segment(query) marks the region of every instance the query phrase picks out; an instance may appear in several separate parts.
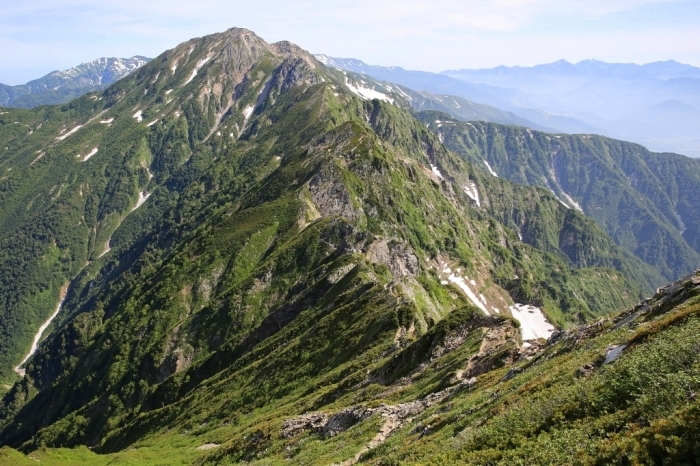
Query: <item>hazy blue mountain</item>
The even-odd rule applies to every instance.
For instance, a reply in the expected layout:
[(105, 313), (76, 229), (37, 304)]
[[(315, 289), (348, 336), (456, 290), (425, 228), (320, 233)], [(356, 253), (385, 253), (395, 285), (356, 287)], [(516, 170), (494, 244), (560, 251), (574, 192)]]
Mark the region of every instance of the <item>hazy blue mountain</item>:
[(394, 103), (405, 108), (412, 108), (417, 111), (430, 110), (442, 111), (462, 120), (467, 121), (483, 121), (522, 126), (549, 132), (559, 132), (554, 128), (540, 125), (519, 116), (511, 112), (507, 112), (486, 104), (479, 104), (454, 95), (437, 94), (426, 91), (417, 91), (397, 84), (380, 81), (366, 74), (344, 70), (346, 81), (351, 84), (350, 88), (361, 97), (376, 98)]
[(31, 108), (39, 105), (64, 103), (89, 92), (102, 89), (127, 75), (147, 63), (151, 59), (141, 56), (135, 56), (130, 58), (121, 58), (105, 57), (62, 71), (55, 71), (41, 78), (29, 82), (23, 85), (11, 86), (0, 84), (0, 106), (23, 108)]
[[(660, 80), (667, 80), (675, 78), (695, 78), (700, 77), (700, 69), (689, 65), (679, 63), (675, 61), (656, 62), (643, 65), (620, 63), (609, 63), (597, 60), (586, 60), (573, 64), (565, 60), (560, 60), (555, 62), (527, 67), (516, 66), (512, 67), (500, 66), (489, 69), (471, 69), (445, 70), (442, 74), (475, 83), (485, 83), (523, 89), (546, 82), (564, 77), (571, 79), (587, 80), (592, 78), (602, 80), (614, 79), (643, 80), (653, 79)], [(560, 85), (572, 85), (571, 81), (567, 82), (557, 81)], [(539, 87), (534, 87), (530, 90), (539, 89)]]
[[(512, 123), (531, 127), (547, 128), (551, 131), (601, 133), (602, 130), (571, 115), (555, 114), (539, 109), (546, 105), (540, 98), (512, 88), (466, 82), (446, 75), (428, 72), (406, 70), (400, 67), (386, 67), (369, 65), (358, 59), (330, 57), (326, 55), (315, 55), (318, 59), (329, 67), (364, 74), (380, 80), (399, 84), (417, 91), (462, 97), (474, 103), (483, 104), (496, 108), (505, 113), (513, 113), (515, 117), (527, 120), (527, 124), (521, 121)], [(460, 118), (464, 117), (446, 109), (440, 109)]]
[[(675, 151), (693, 156), (700, 156), (700, 127), (697, 123), (697, 110), (700, 106), (700, 68), (674, 61), (656, 62), (643, 65), (611, 63), (594, 60), (585, 60), (574, 64), (561, 60), (553, 63), (527, 67), (511, 67), (501, 66), (490, 69), (472, 69), (450, 70), (441, 73), (471, 84), (480, 84), (517, 89), (531, 96), (533, 102), (529, 108), (557, 115), (565, 115), (584, 122), (598, 133), (644, 144), (655, 150)], [(512, 110), (532, 120), (532, 110)], [(576, 125), (565, 128), (555, 125), (553, 120), (552, 125), (570, 132), (578, 130)]]
[(599, 134), (643, 144), (656, 151), (670, 151), (692, 156), (700, 156), (700, 129), (687, 119), (687, 109), (665, 107), (663, 112), (654, 113), (653, 107), (667, 101), (677, 101), (690, 107), (700, 108), (700, 68), (672, 61), (651, 63), (644, 65), (610, 63), (594, 60), (587, 60), (574, 64), (564, 60), (531, 67), (511, 67), (501, 66), (491, 69), (463, 70), (449, 70), (439, 74), (393, 67), (373, 66), (356, 59), (339, 58), (317, 55), (320, 60), (331, 67), (365, 74), (383, 81), (393, 82), (416, 90), (461, 97), (477, 103), (493, 106), (527, 120), (537, 125), (569, 133)]
[(400, 67), (393, 67), (373, 66), (356, 59), (349, 59), (330, 57), (323, 55), (316, 55), (317, 59), (326, 65), (333, 68), (365, 74), (382, 81), (392, 82), (419, 91), (426, 91), (435, 93), (460, 96), (469, 100), (502, 108), (517, 105), (525, 105), (530, 103), (528, 96), (520, 91), (489, 85), (469, 83), (448, 76), (430, 72), (406, 70)]

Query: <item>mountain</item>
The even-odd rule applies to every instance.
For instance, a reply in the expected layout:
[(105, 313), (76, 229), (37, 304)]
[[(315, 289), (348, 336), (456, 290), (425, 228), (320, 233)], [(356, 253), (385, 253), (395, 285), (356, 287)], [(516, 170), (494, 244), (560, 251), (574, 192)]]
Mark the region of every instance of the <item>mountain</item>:
[[(594, 125), (555, 109), (555, 115), (539, 108), (544, 106), (541, 98), (512, 88), (468, 82), (444, 74), (405, 70), (399, 67), (386, 67), (369, 65), (359, 60), (330, 57), (326, 55), (315, 55), (318, 59), (329, 67), (370, 76), (378, 80), (398, 84), (422, 93), (442, 95), (462, 98), (487, 110), (480, 112), (477, 120), (483, 119), (506, 124), (515, 124), (552, 132), (572, 132), (599, 133), (603, 131)], [(453, 113), (457, 106), (450, 108), (419, 108), (419, 110), (435, 110), (444, 111), (462, 119), (469, 118), (468, 113)], [(487, 119), (495, 113), (499, 113), (498, 120)]]
[(432, 110), (445, 112), (464, 121), (485, 121), (503, 124), (521, 126), (547, 132), (558, 133), (556, 129), (539, 125), (529, 120), (518, 116), (511, 112), (507, 112), (488, 105), (475, 103), (457, 96), (444, 95), (423, 91), (415, 91), (402, 86), (397, 86), (404, 93), (412, 108), (418, 111)]
[(641, 146), (594, 135), (553, 135), (522, 128), (479, 122), (463, 123), (443, 113), (424, 112), (416, 116), (437, 134), (447, 147), (488, 172), (492, 171), (502, 177), (517, 183), (543, 187), (553, 192), (563, 204), (581, 211), (594, 220), (621, 245), (658, 270), (669, 280), (691, 273), (700, 261), (700, 239), (697, 234), (700, 223), (696, 206), (700, 201), (700, 161), (675, 154), (651, 152)]
[[(572, 117), (598, 129), (597, 133), (641, 143), (660, 151), (675, 151), (697, 157), (700, 153), (697, 148), (700, 137), (699, 127), (687, 121), (684, 111), (669, 112), (668, 101), (692, 108), (700, 108), (700, 87), (696, 86), (700, 73), (700, 68), (672, 61), (650, 63), (645, 65), (610, 63), (594, 60), (585, 60), (575, 64), (562, 60), (553, 63), (527, 67), (498, 67), (491, 69), (463, 70), (449, 70), (442, 73), (448, 76), (462, 80), (466, 83), (488, 85), (516, 89), (530, 96), (533, 103), (524, 107), (557, 115)], [(534, 115), (512, 108), (503, 107), (531, 120)], [(665, 111), (656, 113), (650, 110), (658, 106), (665, 107)]]
[[(655, 114), (649, 109), (668, 101), (676, 101), (693, 108), (700, 108), (699, 68), (670, 61), (642, 65), (609, 63), (593, 60), (587, 60), (574, 64), (561, 60), (553, 63), (528, 67), (501, 67), (475, 70), (448, 70), (439, 74), (419, 71), (410, 71), (397, 67), (371, 66), (359, 60), (316, 55), (320, 60), (334, 68), (365, 74), (382, 81), (396, 83), (414, 90), (461, 97), (474, 102), (495, 107), (530, 122), (527, 126), (538, 125), (535, 129), (550, 128), (560, 132), (598, 134), (639, 143), (658, 151), (672, 151), (695, 157), (700, 156), (700, 136), (695, 125), (686, 121), (683, 112)], [(455, 114), (446, 108), (434, 109)]]
[(545, 85), (554, 86), (553, 93), (557, 94), (560, 90), (573, 91), (579, 89), (581, 85), (594, 82), (619, 81), (634, 83), (665, 81), (680, 78), (700, 78), (700, 68), (674, 61), (656, 62), (642, 65), (618, 63), (611, 63), (595, 60), (584, 60), (574, 64), (563, 59), (552, 63), (526, 67), (516, 66), (512, 67), (502, 66), (490, 69), (473, 69), (445, 70), (442, 74), (470, 82), (504, 86), (535, 92), (541, 91)]
[(367, 75), (379, 80), (394, 83), (419, 91), (427, 91), (433, 93), (458, 96), (474, 102), (481, 103), (500, 108), (506, 108), (516, 105), (524, 105), (529, 102), (528, 97), (523, 93), (514, 89), (481, 84), (468, 83), (443, 74), (420, 71), (406, 70), (400, 67), (393, 67), (374, 66), (366, 64), (360, 60), (329, 57), (325, 55), (315, 55), (317, 59), (328, 66), (333, 68)]
[(415, 91), (409, 88), (393, 83), (379, 81), (368, 75), (349, 71), (343, 71), (348, 88), (362, 98), (376, 98), (404, 108), (411, 108), (418, 111), (433, 110), (446, 112), (465, 121), (477, 120), (525, 126), (545, 131), (556, 132), (554, 129), (540, 126), (528, 120), (519, 117), (512, 113), (503, 111), (491, 106), (483, 104), (478, 104), (456, 96), (435, 94), (427, 91)]
[(0, 106), (22, 108), (31, 108), (41, 105), (52, 105), (64, 103), (89, 92), (105, 88), (120, 79), (147, 63), (151, 59), (141, 56), (135, 56), (129, 59), (119, 58), (101, 58), (66, 70), (53, 72), (41, 78), (29, 82), (23, 85), (11, 86), (0, 84)]
[[(659, 431), (672, 433), (678, 459), (692, 449), (693, 432), (681, 434), (679, 425), (694, 426), (697, 355), (697, 275), (659, 290), (654, 298), (629, 309), (666, 282), (659, 271), (623, 248), (591, 220), (542, 187), (517, 184), (494, 175), (447, 148), (408, 108), (391, 83), (379, 89), (346, 72), (328, 68), (307, 52), (288, 42), (269, 44), (250, 31), (236, 28), (180, 44), (111, 86), (60, 106), (2, 110), (0, 127), (0, 285), (0, 369), (6, 388), (0, 408), (0, 458), (7, 463), (104, 464), (286, 462), (316, 464), (362, 461), (473, 463), (516, 460), (533, 450), (562, 457), (583, 441), (592, 457), (608, 458), (619, 444), (602, 441), (618, 431), (635, 433), (641, 440), (619, 446), (654, 454)], [(576, 370), (585, 365), (587, 377), (576, 378)], [(33, 339), (40, 343), (24, 362)]]

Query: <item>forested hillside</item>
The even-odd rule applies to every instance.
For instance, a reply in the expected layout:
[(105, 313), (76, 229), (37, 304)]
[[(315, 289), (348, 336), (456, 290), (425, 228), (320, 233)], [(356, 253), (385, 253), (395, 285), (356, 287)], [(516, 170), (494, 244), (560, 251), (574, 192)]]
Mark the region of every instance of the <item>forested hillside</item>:
[(517, 183), (543, 187), (551, 191), (565, 205), (583, 212), (592, 219), (621, 245), (658, 270), (668, 280), (676, 279), (695, 269), (700, 262), (700, 218), (697, 207), (700, 203), (700, 161), (676, 154), (651, 152), (639, 145), (593, 135), (548, 134), (524, 128), (480, 122), (461, 122), (443, 113), (421, 112), (416, 116), (433, 130), (446, 146), (485, 171)]

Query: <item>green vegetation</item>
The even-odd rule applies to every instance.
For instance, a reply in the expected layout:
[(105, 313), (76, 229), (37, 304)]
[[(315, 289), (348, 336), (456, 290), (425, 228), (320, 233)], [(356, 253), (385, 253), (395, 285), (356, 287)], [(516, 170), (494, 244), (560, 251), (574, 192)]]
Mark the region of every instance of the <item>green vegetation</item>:
[[(604, 368), (589, 379), (590, 394), (608, 403), (592, 411), (577, 398), (575, 370), (612, 342), (648, 346), (659, 360), (674, 338), (692, 349), (695, 289), (692, 281), (668, 289), (635, 318), (634, 335), (607, 319), (583, 336), (578, 325), (605, 317), (638, 301), (662, 280), (657, 272), (619, 246), (593, 222), (544, 191), (493, 177), (452, 152), (406, 110), (376, 100), (365, 103), (345, 90), (343, 74), (325, 69), (305, 52), (288, 43), (267, 44), (247, 30), (232, 30), (180, 45), (99, 94), (85, 96), (64, 107), (11, 111), (12, 118), (36, 125), (32, 135), (13, 124), (0, 125), (0, 141), (13, 149), (0, 162), (4, 184), (0, 238), (13, 248), (1, 251), (0, 266), (13, 278), (2, 296), (12, 306), (0, 318), (13, 337), (1, 338), (3, 378), (11, 383), (0, 406), (0, 462), (42, 461), (47, 464), (234, 464), (239, 462), (325, 464), (355, 459), (379, 463), (481, 461), (525, 457), (547, 428), (569, 422), (608, 422), (605, 411), (622, 391), (593, 382), (640, 384), (632, 372), (650, 361), (641, 359), (619, 376)], [(534, 340), (523, 346), (519, 323), (508, 314), (513, 301), (540, 307), (552, 323), (568, 331), (551, 346)], [(67, 282), (71, 282), (63, 310), (20, 381), (10, 371)], [(573, 411), (541, 418), (538, 431), (517, 423), (519, 438), (504, 437), (502, 426), (540, 398)], [(650, 419), (655, 423), (688, 406), (673, 384), (666, 407)], [(693, 360), (684, 360), (662, 373), (694, 384)], [(475, 299), (448, 282), (446, 268), (462, 274)], [(627, 395), (623, 422), (635, 423), (635, 398)], [(83, 163), (74, 156), (98, 145), (100, 150)], [(56, 136), (82, 123), (83, 127), (61, 141)], [(466, 430), (465, 451), (452, 437)], [(634, 360), (632, 347), (620, 360)], [(488, 303), (489, 315), (477, 308)]]

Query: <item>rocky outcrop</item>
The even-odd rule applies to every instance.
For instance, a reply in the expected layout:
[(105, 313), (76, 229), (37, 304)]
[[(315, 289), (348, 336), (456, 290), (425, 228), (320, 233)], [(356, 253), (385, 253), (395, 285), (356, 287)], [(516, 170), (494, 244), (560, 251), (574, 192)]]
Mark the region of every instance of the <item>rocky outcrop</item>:
[(320, 213), (324, 217), (336, 215), (343, 217), (349, 220), (357, 220), (359, 217), (359, 213), (354, 206), (350, 194), (342, 181), (337, 168), (331, 165), (322, 167), (316, 172), (308, 184), (312, 200), (316, 208)]
[(372, 243), (368, 248), (366, 256), (369, 260), (375, 263), (382, 263), (388, 266), (394, 277), (416, 276), (419, 272), (419, 261), (417, 257), (408, 245), (396, 241), (385, 239), (381, 239)]

